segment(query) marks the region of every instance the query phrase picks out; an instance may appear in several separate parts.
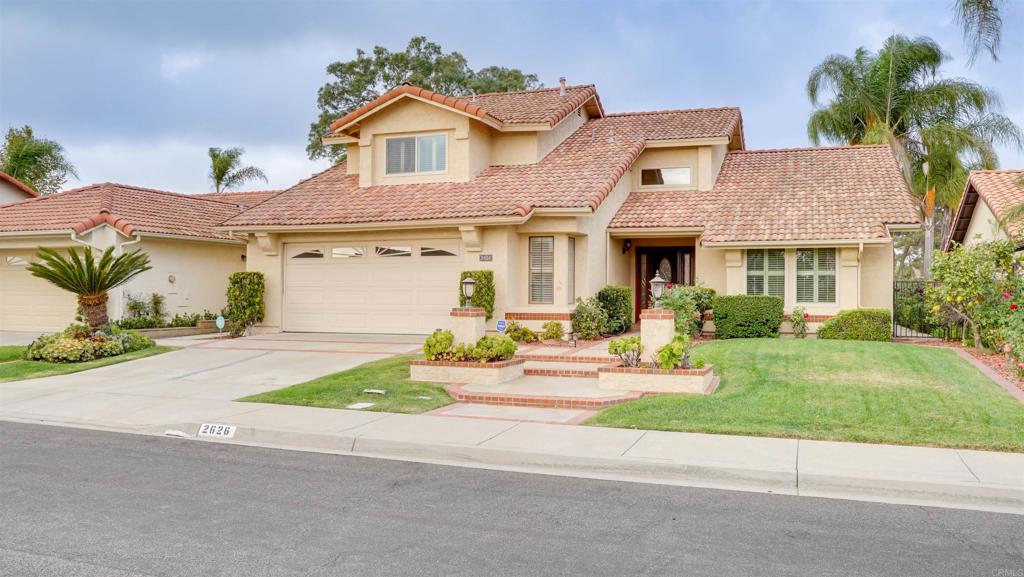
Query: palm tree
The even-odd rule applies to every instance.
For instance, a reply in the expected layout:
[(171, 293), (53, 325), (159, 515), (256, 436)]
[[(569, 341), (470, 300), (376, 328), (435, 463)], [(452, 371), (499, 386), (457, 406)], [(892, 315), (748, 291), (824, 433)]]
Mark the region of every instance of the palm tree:
[[(957, 205), (969, 168), (994, 168), (998, 162), (994, 144), (1006, 143), (1020, 147), (1024, 141), (1024, 133), (1006, 117), (996, 112), (999, 107), (998, 97), (985, 87), (963, 79), (942, 79), (938, 71), (948, 58), (933, 40), (924, 37), (913, 39), (895, 34), (886, 40), (881, 50), (874, 52), (862, 47), (851, 57), (833, 54), (813, 69), (807, 83), (807, 94), (815, 108), (808, 122), (808, 134), (815, 146), (824, 141), (847, 144), (888, 144), (898, 159), (908, 186), (921, 199), (924, 230), (923, 272), (928, 275), (934, 243), (934, 207), (939, 207), (943, 228), (947, 228), (951, 209)], [(820, 102), (826, 92), (832, 97), (827, 103)]]
[(208, 152), (211, 162), (209, 177), (215, 188), (215, 192), (223, 192), (227, 190), (236, 189), (249, 181), (260, 180), (267, 182), (267, 178), (261, 169), (254, 166), (241, 166), (241, 157), (244, 153), (244, 149), (238, 147), (223, 149), (211, 147)]
[(998, 51), (1001, 38), (1002, 19), (999, 13), (1004, 0), (955, 0), (954, 4), (955, 18), (962, 28), (965, 41), (968, 43), (969, 61), (972, 65), (982, 50), (988, 52), (994, 60), (998, 60)]
[(36, 138), (30, 125), (19, 128), (9, 128), (0, 152), (0, 170), (16, 178), (41, 195), (59, 192), (70, 176), (78, 177), (76, 169), (66, 157), (64, 149), (60, 144), (52, 140)]
[(94, 257), (92, 247), (85, 247), (82, 256), (74, 249), (68, 249), (66, 259), (53, 249), (40, 248), (37, 253), (39, 261), (29, 264), (27, 268), (32, 275), (49, 281), (60, 288), (76, 294), (78, 302), (89, 325), (93, 330), (108, 323), (107, 307), (108, 291), (124, 284), (143, 272), (151, 269), (148, 255), (140, 250), (115, 256), (113, 247), (107, 248), (97, 261)]

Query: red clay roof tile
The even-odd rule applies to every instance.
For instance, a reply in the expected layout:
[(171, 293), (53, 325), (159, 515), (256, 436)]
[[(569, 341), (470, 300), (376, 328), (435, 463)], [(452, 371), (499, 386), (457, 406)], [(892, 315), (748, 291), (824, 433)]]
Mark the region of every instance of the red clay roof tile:
[(39, 195), (34, 190), (16, 178), (0, 170), (0, 180), (2, 180), (17, 188), (28, 195), (28, 197), (36, 197)]

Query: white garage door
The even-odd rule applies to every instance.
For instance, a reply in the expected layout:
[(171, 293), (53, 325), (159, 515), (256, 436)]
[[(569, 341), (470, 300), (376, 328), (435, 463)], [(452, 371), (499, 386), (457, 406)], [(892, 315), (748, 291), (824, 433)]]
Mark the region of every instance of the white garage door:
[(462, 264), (459, 241), (452, 239), (434, 240), (425, 239), (348, 243), (287, 244), (285, 253), (284, 329), (288, 331), (423, 334), (447, 326), (450, 309), (458, 304), (458, 284)]
[(25, 269), (31, 254), (5, 252), (0, 254), (0, 330), (11, 331), (30, 331), (47, 332), (63, 329), (74, 320), (77, 308), (75, 296), (54, 286), (45, 280), (34, 277)]

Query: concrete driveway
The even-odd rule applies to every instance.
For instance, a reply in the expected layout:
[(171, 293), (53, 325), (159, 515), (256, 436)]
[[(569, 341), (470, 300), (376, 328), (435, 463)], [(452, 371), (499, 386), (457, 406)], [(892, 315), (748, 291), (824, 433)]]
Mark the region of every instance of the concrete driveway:
[[(169, 353), (74, 374), (0, 384), (0, 406), (5, 414), (20, 414), (86, 421), (99, 421), (114, 417), (144, 425), (153, 422), (164, 422), (179, 410), (183, 417), (215, 417), (244, 412), (248, 405), (229, 402), (235, 399), (292, 385), (390, 356), (421, 351), (422, 337), (404, 336), (287, 333), (234, 339), (164, 339), (159, 343), (187, 347)], [(203, 414), (192, 415), (197, 410)]]

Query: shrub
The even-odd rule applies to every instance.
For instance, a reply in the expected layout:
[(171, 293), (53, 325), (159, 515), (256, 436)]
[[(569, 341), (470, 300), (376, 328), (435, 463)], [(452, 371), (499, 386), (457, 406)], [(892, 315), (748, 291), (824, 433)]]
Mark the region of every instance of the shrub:
[(558, 321), (547, 321), (542, 326), (542, 331), (541, 338), (545, 340), (562, 340), (564, 336), (564, 328), (562, 323)]
[(122, 341), (118, 339), (104, 339), (98, 340), (93, 340), (94, 354), (96, 358), (100, 358), (116, 356), (126, 352), (123, 345)]
[(511, 339), (504, 335), (489, 335), (481, 338), (477, 343), (474, 352), (474, 357), (482, 363), (487, 362), (508, 360), (513, 357), (517, 349), (516, 343)]
[(463, 271), (460, 276), (460, 283), (458, 288), (459, 302), (460, 306), (466, 306), (466, 300), (462, 292), (461, 282), (468, 277), (472, 277), (476, 282), (474, 293), (469, 304), (474, 307), (478, 307), (484, 309), (486, 313), (486, 320), (490, 320), (493, 316), (494, 310), (495, 293), (494, 276), (493, 271), (487, 270), (473, 270), (469, 271)]
[(608, 345), (608, 353), (617, 356), (625, 367), (635, 367), (639, 366), (641, 360), (642, 348), (640, 337), (634, 336), (629, 337), (623, 337), (611, 340)]
[(166, 325), (161, 319), (149, 316), (140, 316), (136, 317), (126, 317), (113, 322), (114, 324), (124, 329), (139, 329), (160, 328)]
[(505, 334), (514, 341), (529, 343), (538, 341), (539, 337), (536, 332), (514, 321), (510, 321), (506, 327)]
[(598, 339), (607, 331), (608, 317), (595, 296), (585, 300), (577, 299), (576, 307), (571, 316), (572, 331), (577, 334), (579, 338), (586, 340)]
[(227, 293), (227, 317), (243, 326), (243, 331), (255, 324), (264, 321), (265, 305), (264, 299), (265, 285), (264, 275), (259, 272), (238, 272), (230, 275)]
[(26, 357), (30, 360), (37, 360), (56, 363), (72, 363), (89, 361), (95, 359), (95, 343), (88, 339), (81, 339), (65, 336), (60, 333), (44, 336), (30, 344), (26, 352)]
[(1016, 295), (1008, 291), (1002, 295), (1003, 306), (1007, 312), (1007, 317), (1000, 332), (1003, 342), (1001, 349), (1006, 355), (1011, 367), (1015, 370), (1018, 376), (1024, 377), (1024, 309), (1020, 303), (1024, 303), (1024, 291), (1018, 290)]
[(128, 317), (134, 318), (150, 316), (150, 303), (145, 299), (138, 295), (130, 293), (125, 294), (125, 311)]
[(601, 289), (596, 295), (597, 300), (607, 317), (607, 331), (617, 334), (623, 333), (633, 325), (634, 318), (633, 313), (633, 297), (631, 289), (626, 286), (618, 285), (610, 285)]
[(841, 312), (837, 315), (827, 320), (817, 331), (817, 336), (822, 339), (876, 341), (890, 341), (892, 336), (891, 312), (887, 309), (860, 308)]
[(797, 338), (805, 338), (807, 333), (808, 326), (807, 319), (808, 315), (803, 307), (794, 307), (789, 317), (790, 322), (792, 326), (794, 336)]
[(27, 347), (25, 359), (62, 363), (84, 362), (99, 358), (110, 357), (154, 346), (155, 342), (138, 332), (122, 329), (114, 325), (103, 325), (93, 332), (86, 324), (73, 323), (61, 332), (43, 336), (33, 342)]
[(661, 308), (675, 311), (675, 326), (676, 332), (695, 336), (697, 331), (698, 311), (692, 292), (685, 290), (689, 287), (677, 286), (665, 291), (658, 303)]
[(668, 370), (677, 368), (692, 369), (689, 358), (692, 347), (692, 342), (688, 334), (682, 333), (678, 333), (671, 342), (659, 349), (655, 356), (655, 359), (661, 369)]
[(775, 296), (743, 295), (715, 296), (712, 302), (716, 331), (716, 338), (722, 339), (735, 338), (752, 338), (778, 336), (783, 313), (783, 299)]
[(445, 330), (437, 329), (425, 341), (423, 350), (425, 358), (429, 360), (447, 360), (453, 348), (454, 340), (454, 334), (449, 330)]
[(715, 290), (710, 288), (697, 285), (692, 286), (682, 285), (673, 285), (671, 290), (683, 292), (689, 294), (699, 315), (694, 315), (697, 335), (703, 330), (705, 313), (712, 309), (712, 301), (716, 294)]

